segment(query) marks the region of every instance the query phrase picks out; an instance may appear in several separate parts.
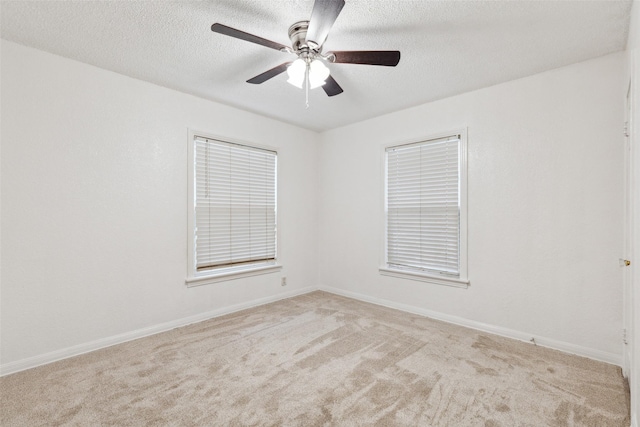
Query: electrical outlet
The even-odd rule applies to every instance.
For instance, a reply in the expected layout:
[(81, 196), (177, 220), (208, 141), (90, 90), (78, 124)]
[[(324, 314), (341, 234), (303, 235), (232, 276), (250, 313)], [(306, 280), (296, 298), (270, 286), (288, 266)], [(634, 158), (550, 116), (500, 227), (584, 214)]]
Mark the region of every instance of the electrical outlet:
[(627, 337), (627, 330), (626, 328), (622, 330), (622, 334), (623, 342), (625, 345), (628, 344)]
[(287, 285), (287, 281), (286, 277), (282, 277), (281, 280), (281, 286), (285, 286)]

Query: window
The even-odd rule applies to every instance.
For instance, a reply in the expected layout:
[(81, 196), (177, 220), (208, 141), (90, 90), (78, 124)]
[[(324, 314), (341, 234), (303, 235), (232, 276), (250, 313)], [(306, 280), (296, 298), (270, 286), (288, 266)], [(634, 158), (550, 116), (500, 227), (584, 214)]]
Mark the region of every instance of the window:
[(275, 151), (193, 134), (190, 139), (190, 173), (189, 204), (190, 213), (189, 228), (189, 273), (188, 284), (199, 284), (236, 277), (272, 271), (280, 268), (276, 264), (277, 230), (276, 178), (277, 155)]
[(432, 282), (466, 286), (466, 189), (466, 147), (464, 133), (460, 132), (443, 137), (409, 144), (387, 147), (385, 155), (386, 176), (385, 197), (386, 230), (385, 243), (385, 265), (381, 269), (381, 273)]

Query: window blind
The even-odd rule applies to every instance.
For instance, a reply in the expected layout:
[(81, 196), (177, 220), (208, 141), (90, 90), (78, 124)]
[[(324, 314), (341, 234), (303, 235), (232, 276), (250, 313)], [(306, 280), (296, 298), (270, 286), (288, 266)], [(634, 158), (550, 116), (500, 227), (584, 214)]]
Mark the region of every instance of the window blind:
[(204, 138), (195, 137), (195, 255), (197, 271), (215, 268), (236, 266), (258, 262), (275, 260), (276, 254), (276, 168), (277, 156), (275, 152), (242, 145)]
[(387, 158), (387, 264), (393, 268), (436, 272), (441, 274), (460, 275), (460, 175), (459, 166), (460, 137), (455, 136), (400, 146), (391, 147), (386, 150)]

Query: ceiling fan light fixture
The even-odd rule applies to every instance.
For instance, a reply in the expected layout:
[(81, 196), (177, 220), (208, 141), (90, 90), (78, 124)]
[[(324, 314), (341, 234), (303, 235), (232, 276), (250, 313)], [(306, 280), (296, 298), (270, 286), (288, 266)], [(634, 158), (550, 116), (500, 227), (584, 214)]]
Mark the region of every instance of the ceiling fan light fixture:
[(321, 60), (316, 59), (308, 63), (306, 59), (298, 58), (287, 68), (287, 73), (289, 77), (287, 82), (297, 87), (302, 89), (305, 83), (305, 75), (308, 70), (309, 88), (312, 89), (319, 87), (325, 84), (326, 79), (329, 77), (330, 73), (329, 69), (323, 64)]

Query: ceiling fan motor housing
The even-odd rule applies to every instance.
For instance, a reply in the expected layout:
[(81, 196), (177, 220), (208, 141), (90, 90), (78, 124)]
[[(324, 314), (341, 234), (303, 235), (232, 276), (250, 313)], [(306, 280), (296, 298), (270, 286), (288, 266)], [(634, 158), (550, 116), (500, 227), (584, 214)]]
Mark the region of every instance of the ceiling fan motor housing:
[(297, 54), (301, 51), (307, 50), (314, 50), (307, 44), (306, 39), (307, 32), (309, 24), (309, 21), (299, 21), (290, 26), (288, 33), (290, 39), (292, 44), (292, 48)]

